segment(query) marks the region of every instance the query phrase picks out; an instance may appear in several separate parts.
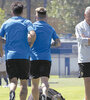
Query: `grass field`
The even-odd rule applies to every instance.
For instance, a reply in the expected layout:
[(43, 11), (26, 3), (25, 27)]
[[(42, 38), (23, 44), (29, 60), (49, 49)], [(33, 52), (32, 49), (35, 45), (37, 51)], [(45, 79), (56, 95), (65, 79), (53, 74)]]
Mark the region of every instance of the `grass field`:
[[(49, 81), (50, 87), (53, 88), (62, 94), (65, 99), (66, 100), (83, 100), (84, 96), (84, 86), (83, 79), (75, 78), (65, 78), (51, 77)], [(0, 87), (0, 100), (9, 100), (9, 88), (6, 88)], [(18, 87), (16, 91), (16, 99), (14, 100), (19, 100), (19, 95), (20, 87)], [(28, 97), (31, 91), (31, 87), (28, 87)]]

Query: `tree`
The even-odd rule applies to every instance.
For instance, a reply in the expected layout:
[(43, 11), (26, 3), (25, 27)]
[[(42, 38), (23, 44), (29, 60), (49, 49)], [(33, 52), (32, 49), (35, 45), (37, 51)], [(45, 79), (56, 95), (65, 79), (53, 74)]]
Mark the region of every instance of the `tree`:
[(2, 0), (1, 8), (3, 9), (6, 2), (6, 0)]
[(59, 30), (62, 30), (62, 33), (74, 33), (75, 27), (75, 25), (79, 22), (84, 19), (84, 15), (83, 17), (84, 13), (84, 9), (85, 9), (88, 4), (89, 6), (89, 1), (87, 0), (51, 0), (51, 2), (49, 3), (47, 8), (48, 12), (48, 16), (51, 17), (58, 18), (58, 19), (60, 23), (57, 23)]
[(5, 20), (5, 11), (0, 8), (0, 27)]

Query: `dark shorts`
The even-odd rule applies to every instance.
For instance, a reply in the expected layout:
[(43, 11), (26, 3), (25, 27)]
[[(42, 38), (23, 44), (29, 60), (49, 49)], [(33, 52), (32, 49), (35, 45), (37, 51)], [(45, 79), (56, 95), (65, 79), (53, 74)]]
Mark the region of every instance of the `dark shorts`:
[(79, 75), (80, 73), (79, 77), (90, 77), (90, 63), (79, 63), (79, 73), (80, 71)]
[(33, 60), (35, 61), (31, 61), (30, 72), (31, 78), (34, 78), (35, 79), (43, 76), (48, 77), (49, 77), (50, 73), (51, 65), (51, 61), (43, 60)]
[(6, 60), (6, 67), (7, 73), (9, 77), (9, 79), (11, 79), (15, 77), (18, 79), (18, 78), (23, 79), (28, 79), (29, 77), (30, 61), (26, 59), (8, 59), (10, 60)]

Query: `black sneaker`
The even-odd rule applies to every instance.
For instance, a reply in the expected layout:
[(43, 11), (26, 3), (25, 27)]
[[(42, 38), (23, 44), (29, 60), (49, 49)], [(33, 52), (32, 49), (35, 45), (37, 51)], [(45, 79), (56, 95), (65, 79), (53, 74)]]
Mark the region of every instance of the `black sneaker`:
[(11, 91), (9, 97), (10, 99), (8, 100), (15, 100), (15, 92), (13, 91)]
[(42, 99), (40, 100), (47, 100), (47, 96), (46, 96), (42, 94)]

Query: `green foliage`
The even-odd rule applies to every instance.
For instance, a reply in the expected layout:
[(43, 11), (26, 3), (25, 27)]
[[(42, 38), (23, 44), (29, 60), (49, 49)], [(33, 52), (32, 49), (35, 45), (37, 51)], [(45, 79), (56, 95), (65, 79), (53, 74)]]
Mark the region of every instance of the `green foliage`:
[(0, 27), (5, 20), (5, 14), (4, 9), (3, 11), (0, 7)]
[(51, 0), (51, 1), (48, 6), (47, 8), (48, 12), (48, 16), (51, 17), (53, 17), (58, 18), (58, 19), (60, 23), (58, 24), (57, 22), (59, 30), (62, 30), (63, 33), (74, 33), (74, 29), (76, 24), (85, 18), (84, 17), (83, 14), (84, 16), (84, 11), (85, 7), (89, 5), (89, 2), (86, 0), (86, 3), (85, 0)]

